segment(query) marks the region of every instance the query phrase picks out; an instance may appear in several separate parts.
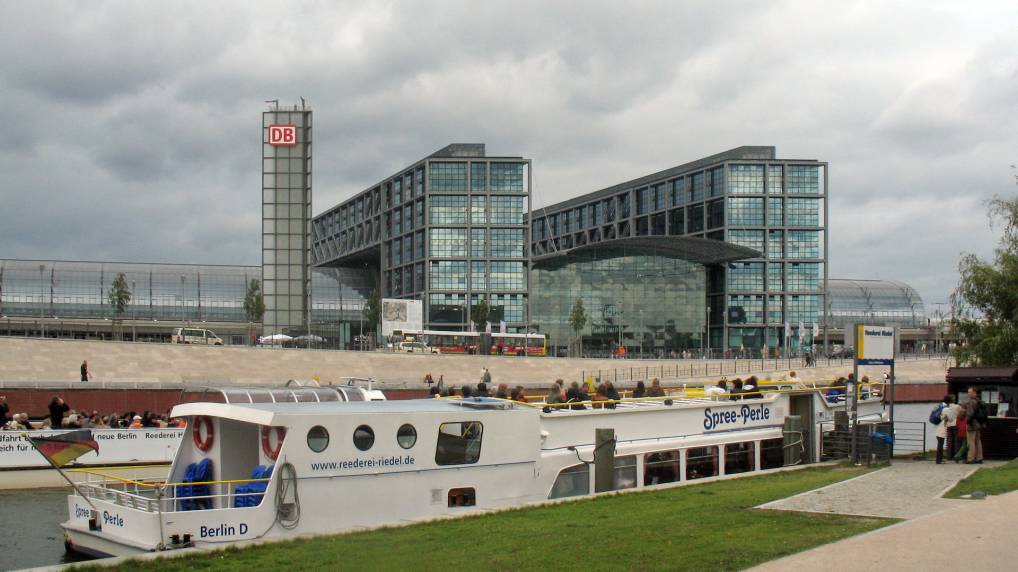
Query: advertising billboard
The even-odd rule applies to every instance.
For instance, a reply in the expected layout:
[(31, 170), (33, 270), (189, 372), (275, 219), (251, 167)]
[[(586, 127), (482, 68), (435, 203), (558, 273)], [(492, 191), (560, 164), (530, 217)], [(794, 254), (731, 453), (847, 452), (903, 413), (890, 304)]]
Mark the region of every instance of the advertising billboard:
[(403, 330), (418, 331), (423, 329), (423, 302), (419, 300), (389, 299), (383, 299), (381, 305), (381, 313), (382, 335), (391, 336), (394, 330)]

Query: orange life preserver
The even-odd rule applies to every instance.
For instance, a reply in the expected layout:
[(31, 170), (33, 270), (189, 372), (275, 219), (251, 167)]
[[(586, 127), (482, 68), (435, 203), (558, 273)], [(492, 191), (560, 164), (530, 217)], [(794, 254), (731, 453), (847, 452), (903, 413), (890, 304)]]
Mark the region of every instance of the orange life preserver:
[[(275, 462), (281, 449), (287, 430), (283, 427), (275, 427), (263, 426), (261, 429), (261, 442), (262, 450), (267, 457)], [(276, 437), (276, 445), (273, 449), (270, 440), (271, 429), (275, 429)]]
[[(211, 419), (206, 416), (199, 416), (195, 418), (194, 426), (192, 428), (192, 435), (195, 446), (202, 452), (207, 452), (211, 447), (214, 441), (214, 427)], [(204, 426), (205, 432), (204, 440), (201, 435), (201, 430)]]

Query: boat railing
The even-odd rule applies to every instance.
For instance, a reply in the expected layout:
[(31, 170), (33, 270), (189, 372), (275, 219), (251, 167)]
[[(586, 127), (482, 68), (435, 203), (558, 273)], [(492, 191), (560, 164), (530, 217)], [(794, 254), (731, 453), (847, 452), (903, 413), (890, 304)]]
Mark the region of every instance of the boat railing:
[[(68, 472), (85, 475), (85, 480), (76, 483), (79, 493), (88, 498), (109, 502), (113, 504), (146, 512), (187, 512), (200, 509), (185, 510), (177, 504), (181, 502), (199, 503), (208, 508), (228, 508), (233, 506), (236, 499), (243, 497), (264, 496), (265, 492), (238, 492), (238, 486), (253, 483), (268, 483), (272, 478), (218, 480), (195, 482), (167, 482), (163, 479), (121, 476), (112, 473), (116, 471), (136, 469), (141, 467), (118, 467), (114, 468), (94, 469), (81, 468), (73, 469)], [(178, 495), (179, 487), (195, 487), (208, 486), (210, 493), (205, 495)]]

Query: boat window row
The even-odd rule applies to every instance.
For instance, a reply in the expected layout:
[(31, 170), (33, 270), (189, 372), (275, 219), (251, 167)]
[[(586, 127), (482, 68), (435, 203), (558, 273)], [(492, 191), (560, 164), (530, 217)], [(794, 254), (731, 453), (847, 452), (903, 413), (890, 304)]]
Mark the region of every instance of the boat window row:
[[(439, 427), (436, 449), (436, 465), (452, 465), (473, 464), (479, 460), (483, 433), (483, 426), (479, 421), (443, 423)], [(328, 430), (322, 426), (314, 426), (307, 432), (307, 445), (313, 452), (320, 453), (325, 451), (331, 439)], [(361, 451), (369, 451), (375, 443), (375, 432), (369, 425), (360, 425), (354, 431), (352, 437), (354, 446)], [(410, 449), (416, 444), (418, 435), (415, 427), (410, 424), (404, 424), (397, 430), (396, 441), (402, 449)]]
[[(642, 487), (728, 475), (779, 468), (784, 465), (784, 447), (782, 438), (771, 439), (650, 452), (640, 455), (625, 455), (614, 458), (614, 490), (636, 488), (640, 483), (639, 475), (642, 468)], [(548, 498), (560, 498), (590, 494), (592, 485), (591, 478), (592, 474), (591, 465), (579, 464), (564, 468), (559, 474)], [(639, 457), (642, 457), (642, 467), (638, 466)], [(759, 447), (759, 463), (756, 455)]]

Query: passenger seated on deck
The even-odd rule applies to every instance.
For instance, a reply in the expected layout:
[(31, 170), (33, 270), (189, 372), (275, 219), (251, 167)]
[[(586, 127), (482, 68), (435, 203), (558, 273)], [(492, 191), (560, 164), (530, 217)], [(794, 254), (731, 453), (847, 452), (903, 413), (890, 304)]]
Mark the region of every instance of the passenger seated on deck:
[(754, 376), (747, 379), (743, 387), (746, 399), (762, 399), (763, 397), (760, 387), (760, 381)]
[(836, 403), (844, 397), (845, 393), (844, 387), (847, 381), (844, 377), (839, 377), (829, 385), (830, 388), (825, 391), (826, 400), (830, 403)]
[(557, 404), (565, 402), (561, 391), (561, 387), (557, 383), (553, 383), (549, 389), (548, 393), (545, 398), (545, 403), (550, 404)]
[(714, 387), (705, 388), (704, 393), (708, 396), (715, 396), (724, 395), (728, 393), (727, 382), (722, 378)]
[(606, 387), (604, 383), (601, 383), (596, 389), (595, 395), (591, 398), (592, 404), (592, 408), (596, 409), (600, 409), (608, 404), (600, 403), (608, 400), (606, 393)]
[(860, 391), (860, 399), (869, 399), (871, 390), (870, 389), (870, 381), (867, 375), (861, 378)]
[(636, 386), (631, 397), (636, 398), (641, 398), (646, 396), (646, 389), (645, 385), (643, 381), (639, 381)]
[(429, 395), (431, 398), (435, 398), (439, 397), (440, 393), (439, 387), (435, 386), (431, 386), (430, 388), (429, 386)]
[(566, 394), (566, 402), (574, 404), (569, 407), (574, 410), (583, 410), (587, 408), (582, 402), (586, 402), (590, 401), (590, 396), (581, 389), (578, 382), (573, 382)]
[(657, 378), (653, 378), (651, 387), (647, 390), (646, 397), (664, 397), (665, 395), (664, 389), (660, 385), (660, 380)]
[(503, 399), (509, 399), (508, 385), (504, 383), (499, 384), (499, 385), (495, 395), (496, 398)]
[(468, 385), (464, 385), (462, 388), (462, 397), (465, 398), (469, 398), (473, 396), (473, 392), (471, 387)]
[(521, 385), (517, 385), (510, 393), (510, 400), (517, 402), (526, 403), (528, 402), (524, 392), (524, 387)]
[[(617, 401), (621, 400), (621, 396), (614, 386), (612, 382), (606, 382), (605, 385), (606, 392), (605, 393), (608, 398), (613, 401)], [(612, 409), (616, 408), (616, 403), (608, 403), (605, 407)]]
[[(478, 382), (476, 390), (473, 395), (476, 397), (491, 397), (488, 391), (487, 386), (484, 382)], [(466, 388), (466, 386), (463, 387)]]
[(741, 395), (744, 391), (743, 381), (739, 378), (732, 381), (732, 387), (730, 393), (731, 395), (730, 400), (735, 401), (742, 399), (742, 395)]

